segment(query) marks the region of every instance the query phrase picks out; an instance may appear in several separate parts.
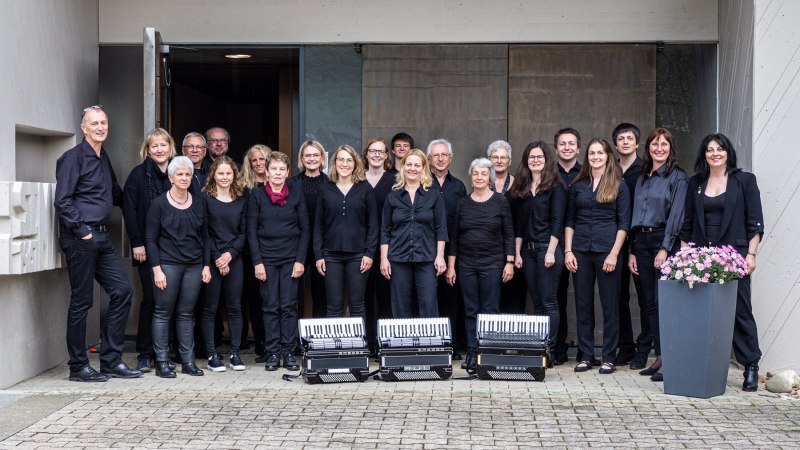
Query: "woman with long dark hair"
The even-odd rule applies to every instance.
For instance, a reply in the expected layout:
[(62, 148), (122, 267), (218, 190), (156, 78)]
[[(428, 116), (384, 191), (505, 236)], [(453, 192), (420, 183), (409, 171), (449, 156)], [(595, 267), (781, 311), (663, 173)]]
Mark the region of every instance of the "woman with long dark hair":
[(241, 299), (243, 284), (243, 261), (241, 254), (245, 245), (245, 200), (242, 184), (235, 164), (226, 154), (215, 158), (210, 168), (203, 191), (206, 197), (208, 228), (211, 257), (211, 279), (206, 288), (202, 314), (202, 326), (208, 359), (208, 369), (214, 372), (225, 371), (225, 367), (216, 351), (214, 343), (214, 320), (218, 309), (220, 297), (224, 292), (231, 344), (230, 367), (235, 371), (245, 370), (245, 365), (239, 355), (242, 336), (242, 324)]
[(146, 373), (151, 370), (155, 361), (152, 327), (155, 292), (152, 269), (148, 263), (145, 242), (145, 234), (147, 213), (153, 200), (168, 190), (170, 185), (167, 169), (169, 162), (176, 154), (175, 141), (164, 128), (155, 128), (147, 133), (140, 151), (142, 162), (131, 171), (124, 186), (122, 211), (126, 228), (132, 251), (133, 265), (137, 267), (142, 289), (142, 298), (139, 309), (139, 317), (136, 341), (136, 350), (139, 354), (136, 369)]
[(613, 154), (610, 144), (604, 140), (595, 138), (589, 142), (583, 164), (569, 192), (565, 234), (565, 266), (574, 274), (575, 296), (578, 338), (578, 346), (584, 358), (575, 367), (575, 372), (583, 372), (592, 368), (594, 355), (594, 318), (593, 297), (595, 281), (598, 285), (603, 316), (603, 337), (601, 375), (615, 372), (614, 360), (619, 336), (618, 300), (620, 285), (620, 274), (619, 265), (623, 262), (619, 253), (627, 234), (630, 221), (630, 205), (627, 187), (623, 181), (621, 169)]
[(764, 230), (760, 193), (755, 176), (738, 168), (736, 153), (732, 143), (725, 135), (717, 133), (705, 137), (697, 151), (695, 162), (695, 174), (689, 181), (686, 197), (684, 221), (680, 236), (682, 243), (692, 242), (698, 245), (730, 245), (745, 257), (749, 274), (738, 281), (737, 299), (733, 343), (734, 354), (737, 361), (745, 366), (743, 391), (756, 391), (758, 384), (758, 364), (761, 356), (756, 322), (752, 312), (750, 275), (756, 269), (756, 255)]
[(628, 263), (631, 273), (639, 276), (641, 289), (639, 295), (645, 308), (642, 312), (647, 318), (653, 338), (656, 360), (651, 366), (638, 373), (651, 376), (652, 381), (663, 381), (658, 312), (657, 281), (660, 277), (660, 268), (668, 256), (678, 250), (680, 242), (678, 235), (682, 225), (688, 177), (684, 171), (677, 166), (677, 155), (672, 134), (666, 128), (655, 128), (646, 139), (643, 161), (643, 173), (636, 183), (631, 222), (631, 245)]
[(515, 266), (523, 271), (528, 289), (533, 301), (534, 313), (548, 316), (550, 324), (548, 344), (551, 353), (546, 361), (551, 365), (560, 318), (557, 296), (558, 285), (564, 262), (562, 246), (567, 200), (567, 189), (557, 169), (557, 157), (549, 145), (541, 140), (528, 145), (524, 151), (510, 193), (515, 205)]

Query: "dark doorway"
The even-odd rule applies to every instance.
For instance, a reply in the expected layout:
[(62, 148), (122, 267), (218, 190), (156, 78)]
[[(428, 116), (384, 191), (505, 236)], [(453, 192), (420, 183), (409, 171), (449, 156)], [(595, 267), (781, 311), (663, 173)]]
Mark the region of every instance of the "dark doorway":
[[(245, 153), (254, 144), (265, 144), (274, 150), (281, 150), (291, 155), (293, 127), (293, 105), (297, 105), (299, 48), (217, 47), (171, 45), (169, 50), (170, 70), (167, 76), (169, 85), (167, 123), (178, 145), (187, 132), (194, 131), (203, 133), (210, 127), (219, 126), (227, 129), (231, 136), (229, 155), (237, 161), (242, 161)], [(225, 55), (250, 55), (237, 59), (230, 58)]]

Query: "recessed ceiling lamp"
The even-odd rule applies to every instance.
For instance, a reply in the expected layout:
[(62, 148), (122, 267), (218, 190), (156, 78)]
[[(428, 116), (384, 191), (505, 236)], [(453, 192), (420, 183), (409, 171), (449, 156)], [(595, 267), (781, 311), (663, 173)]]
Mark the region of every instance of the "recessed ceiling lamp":
[(231, 59), (247, 59), (252, 57), (252, 55), (248, 54), (226, 54), (225, 57)]

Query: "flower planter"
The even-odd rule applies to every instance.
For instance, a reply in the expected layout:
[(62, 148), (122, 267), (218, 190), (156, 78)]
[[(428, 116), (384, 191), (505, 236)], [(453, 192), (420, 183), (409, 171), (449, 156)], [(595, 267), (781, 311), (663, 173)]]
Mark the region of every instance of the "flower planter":
[(702, 398), (707, 398), (724, 394), (726, 388), (733, 334), (738, 280), (722, 284), (711, 284), (697, 283), (690, 289), (688, 284), (670, 280), (658, 280), (658, 296), (661, 348), (664, 371), (664, 392), (668, 394)]

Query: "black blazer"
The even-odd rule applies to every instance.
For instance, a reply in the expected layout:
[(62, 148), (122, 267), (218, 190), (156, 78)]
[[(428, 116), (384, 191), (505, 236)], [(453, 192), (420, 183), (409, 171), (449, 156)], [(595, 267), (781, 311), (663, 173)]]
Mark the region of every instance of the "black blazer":
[(754, 174), (737, 170), (731, 173), (728, 177), (722, 223), (720, 231), (720, 238), (718, 242), (708, 242), (705, 232), (704, 213), (704, 196), (707, 180), (701, 181), (698, 175), (693, 176), (689, 181), (687, 192), (683, 226), (679, 236), (682, 241), (695, 243), (697, 245), (732, 245), (743, 255), (747, 254), (749, 241), (757, 234), (763, 237), (763, 215), (759, 189)]

